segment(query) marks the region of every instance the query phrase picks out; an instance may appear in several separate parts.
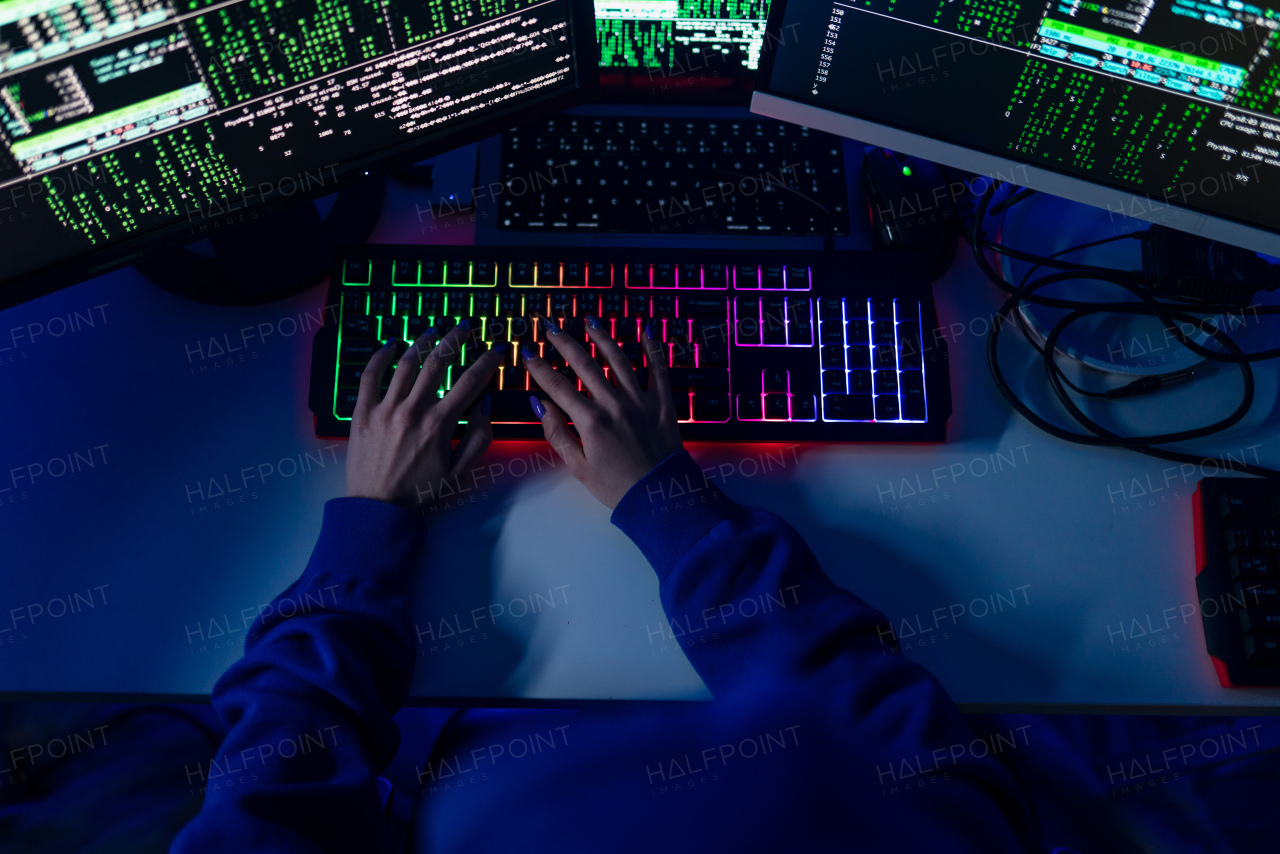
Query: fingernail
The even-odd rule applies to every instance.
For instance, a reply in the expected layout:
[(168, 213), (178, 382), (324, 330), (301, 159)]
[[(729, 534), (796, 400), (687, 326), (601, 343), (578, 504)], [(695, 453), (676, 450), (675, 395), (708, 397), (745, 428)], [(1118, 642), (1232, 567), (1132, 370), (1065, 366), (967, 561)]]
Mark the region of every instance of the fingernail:
[(536, 356), (528, 347), (522, 345), (520, 349), (521, 356), (526, 360), (530, 360)]
[(436, 330), (435, 326), (431, 326), (426, 329), (423, 334), (425, 336), (430, 336), (435, 334)]
[(389, 348), (393, 346), (397, 343), (397, 339), (393, 337), (389, 339), (385, 342), (384, 348)]
[(510, 351), (511, 347), (510, 343), (506, 341), (501, 341), (493, 349), (498, 353), (504, 355)]
[(541, 421), (545, 414), (545, 407), (536, 395), (530, 395), (530, 403), (533, 411), (538, 420)]
[(646, 321), (645, 325), (644, 330), (645, 337), (651, 340), (655, 340), (653, 329), (651, 322)]
[(466, 331), (471, 328), (469, 321), (465, 319), (459, 321), (456, 328)]
[(557, 322), (551, 318), (545, 316), (542, 318), (546, 327), (547, 333), (554, 334), (559, 332), (560, 328)]
[(601, 328), (601, 324), (599, 318), (594, 315), (587, 315), (586, 321), (587, 326), (593, 329), (597, 329)]
[(492, 399), (491, 394), (487, 393), (481, 398), (480, 412), (487, 417), (490, 414), (492, 406)]

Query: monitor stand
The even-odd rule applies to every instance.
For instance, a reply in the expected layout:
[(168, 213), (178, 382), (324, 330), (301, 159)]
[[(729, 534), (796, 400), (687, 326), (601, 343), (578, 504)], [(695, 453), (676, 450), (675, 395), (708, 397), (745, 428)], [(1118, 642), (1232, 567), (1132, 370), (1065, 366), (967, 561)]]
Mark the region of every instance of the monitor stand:
[[(380, 217), (386, 188), (385, 179), (380, 176), (340, 189), (336, 194), (313, 203), (309, 201), (263, 215), (250, 225), (231, 227), (204, 240), (179, 248), (150, 254), (134, 264), (140, 273), (159, 287), (178, 296), (201, 303), (221, 305), (250, 305), (278, 300), (300, 292), (322, 280), (331, 271), (335, 247), (341, 244), (364, 243)], [(319, 207), (331, 197), (333, 201), (325, 215)]]

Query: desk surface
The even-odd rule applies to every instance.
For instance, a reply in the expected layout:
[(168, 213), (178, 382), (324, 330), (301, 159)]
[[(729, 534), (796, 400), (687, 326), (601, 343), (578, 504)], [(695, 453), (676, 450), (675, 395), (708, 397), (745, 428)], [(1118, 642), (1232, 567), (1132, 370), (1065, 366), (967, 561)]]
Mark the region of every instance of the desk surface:
[[(242, 650), (245, 625), (303, 569), (317, 535), (325, 501), (342, 493), (345, 443), (315, 439), (306, 400), (311, 334), (323, 309), (323, 285), (282, 303), (248, 308), (213, 308), (180, 301), (126, 269), (0, 313), (0, 396), (5, 408), (0, 473), (0, 693), (204, 696)], [(1013, 415), (987, 376), (986, 333), (1000, 294), (979, 275), (963, 244), (960, 259), (934, 289), (950, 349), (955, 408), (945, 444), (934, 446), (692, 445), (702, 465), (716, 467), (730, 496), (782, 514), (805, 536), (830, 576), (891, 616), (907, 656), (931, 669), (957, 701), (974, 709), (1280, 709), (1280, 691), (1220, 688), (1205, 650), (1192, 568), (1191, 493), (1212, 466), (1182, 468), (1119, 450), (1090, 450), (1049, 438)], [(641, 555), (541, 443), (503, 443), (484, 458), (491, 478), (436, 514), (425, 564), (415, 575), (412, 600), (421, 642), (412, 693), (420, 703), (460, 697), (539, 699), (697, 699), (709, 696), (664, 622), (655, 577)], [(1258, 404), (1246, 421), (1204, 446), (1278, 465), (1275, 370), (1258, 371)], [(467, 224), (431, 233), (406, 211), (421, 198), (394, 187), (374, 242), (470, 242)], [(1240, 380), (1224, 377), (1165, 395), (1159, 415), (1189, 424), (1205, 412), (1228, 411)], [(1038, 367), (1010, 358), (1010, 375), (1038, 388)], [(1144, 423), (1137, 407), (1119, 413), (1127, 430)], [(569, 566), (552, 566), (553, 554), (572, 555)]]

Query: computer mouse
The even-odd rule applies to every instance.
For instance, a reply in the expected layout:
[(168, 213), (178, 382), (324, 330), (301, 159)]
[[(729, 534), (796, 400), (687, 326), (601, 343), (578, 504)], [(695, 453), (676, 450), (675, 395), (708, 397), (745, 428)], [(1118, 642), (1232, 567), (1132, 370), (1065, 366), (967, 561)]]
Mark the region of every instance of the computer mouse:
[[(959, 216), (953, 193), (955, 189), (935, 163), (878, 147), (868, 147), (864, 154), (862, 170), (873, 248), (880, 249), (920, 251), (928, 258), (930, 278), (935, 278), (943, 273), (953, 260), (959, 228)], [(957, 182), (961, 193), (966, 190), (962, 182)]]

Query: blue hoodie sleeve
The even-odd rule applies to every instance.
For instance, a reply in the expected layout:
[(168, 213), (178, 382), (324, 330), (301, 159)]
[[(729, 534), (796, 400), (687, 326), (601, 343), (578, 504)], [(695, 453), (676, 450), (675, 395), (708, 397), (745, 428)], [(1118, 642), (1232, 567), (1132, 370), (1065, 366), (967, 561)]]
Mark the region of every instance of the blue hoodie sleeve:
[(341, 498), (327, 502), (320, 536), (305, 573), (264, 611), (250, 629), (243, 656), (216, 683), (211, 699), (227, 735), (210, 763), (186, 772), (190, 781), (205, 788), (202, 812), (174, 839), (173, 852), (342, 852), (383, 850), (387, 844), (376, 773), (394, 757), (401, 737), (392, 717), (407, 698), (414, 662), (412, 626), (405, 599), (405, 575), (425, 537), (425, 520), (410, 511), (371, 499)]
[[(658, 575), (670, 640), (675, 640), (716, 697), (740, 695), (762, 680), (785, 680), (797, 696), (818, 697), (829, 710), (832, 751), (846, 747), (848, 764), (890, 786), (901, 779), (935, 772), (971, 784), (964, 788), (967, 807), (1011, 831), (1007, 838), (1030, 845), (1029, 815), (1024, 798), (1009, 774), (985, 751), (953, 748), (974, 743), (975, 733), (933, 675), (900, 655), (886, 617), (829, 579), (800, 535), (782, 519), (765, 510), (736, 504), (711, 482), (684, 451), (667, 458), (629, 491), (615, 509), (612, 521), (640, 547)], [(1014, 850), (996, 844), (988, 851)]]

